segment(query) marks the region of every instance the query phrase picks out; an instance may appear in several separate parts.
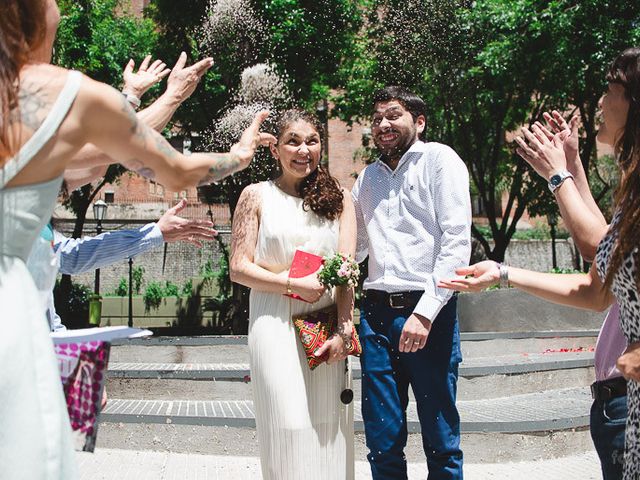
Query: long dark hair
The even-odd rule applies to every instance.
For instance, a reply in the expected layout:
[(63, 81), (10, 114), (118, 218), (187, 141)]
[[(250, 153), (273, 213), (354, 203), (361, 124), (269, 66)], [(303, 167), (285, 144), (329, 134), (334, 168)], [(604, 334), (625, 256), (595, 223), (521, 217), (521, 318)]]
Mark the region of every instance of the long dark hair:
[(46, 27), (46, 2), (42, 0), (3, 0), (0, 4), (0, 158), (7, 158), (13, 154), (11, 143), (9, 136), (10, 112), (18, 107), (19, 77), (20, 70), (28, 62), (31, 52), (39, 47), (45, 39)]
[(621, 212), (619, 220), (611, 227), (617, 238), (610, 260), (605, 282), (605, 287), (609, 288), (616, 273), (629, 255), (634, 255), (636, 266), (635, 276), (636, 288), (640, 289), (640, 256), (638, 249), (640, 242), (640, 48), (630, 48), (623, 51), (612, 63), (606, 78), (608, 82), (622, 85), (629, 104), (628, 114), (623, 133), (614, 146), (618, 162), (622, 171), (621, 182), (615, 197), (616, 209)]
[[(338, 181), (322, 166), (318, 165), (316, 169), (303, 180), (298, 187), (298, 193), (303, 200), (303, 208), (309, 209), (318, 215), (329, 220), (334, 220), (340, 217), (343, 210), (343, 194)], [(300, 109), (289, 109), (282, 114), (276, 126), (276, 136), (279, 140), (291, 124), (297, 121), (304, 121), (313, 127), (320, 136), (320, 138), (324, 138), (324, 127), (317, 117), (310, 113)]]

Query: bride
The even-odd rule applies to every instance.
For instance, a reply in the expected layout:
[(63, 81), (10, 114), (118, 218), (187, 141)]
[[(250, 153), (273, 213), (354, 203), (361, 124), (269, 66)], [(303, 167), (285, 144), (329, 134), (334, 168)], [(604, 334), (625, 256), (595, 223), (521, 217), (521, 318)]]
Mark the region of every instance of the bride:
[[(345, 382), (345, 346), (341, 336), (335, 335), (316, 354), (329, 353), (328, 362), (311, 371), (291, 320), (291, 315), (316, 310), (337, 302), (339, 322), (344, 334), (350, 336), (353, 328), (353, 289), (345, 286), (327, 292), (314, 274), (289, 280), (288, 273), (296, 249), (323, 256), (335, 252), (354, 255), (355, 247), (355, 213), (350, 197), (319, 163), (321, 156), (322, 126), (314, 116), (299, 110), (289, 110), (282, 115), (277, 127), (277, 143), (271, 146), (272, 155), (279, 163), (281, 174), (274, 180), (248, 186), (241, 195), (234, 217), (232, 235), (231, 278), (235, 281), (251, 288), (248, 338), (256, 420), (263, 478), (267, 480), (297, 480), (308, 478), (344, 480), (353, 478), (353, 430), (351, 408), (342, 405), (339, 398)], [(309, 303), (287, 297), (286, 293), (297, 294)]]

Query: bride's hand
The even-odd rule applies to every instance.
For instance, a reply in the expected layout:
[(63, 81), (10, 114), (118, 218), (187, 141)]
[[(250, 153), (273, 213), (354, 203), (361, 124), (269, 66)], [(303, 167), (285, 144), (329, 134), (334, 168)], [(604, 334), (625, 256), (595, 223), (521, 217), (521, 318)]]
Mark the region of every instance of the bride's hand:
[(326, 355), (328, 364), (332, 364), (338, 362), (347, 358), (348, 354), (346, 346), (339, 335), (333, 335), (319, 348), (318, 348), (314, 354), (318, 359)]
[(238, 142), (231, 146), (230, 153), (240, 159), (241, 169), (248, 167), (256, 151), (259, 146), (266, 146), (277, 143), (277, 139), (271, 134), (260, 131), (260, 127), (269, 115), (269, 111), (263, 110), (256, 114), (251, 124), (243, 133)]
[(326, 289), (319, 281), (316, 273), (313, 273), (304, 277), (296, 278), (291, 278), (290, 283), (292, 292), (300, 296), (301, 298), (310, 303), (315, 303), (320, 300)]

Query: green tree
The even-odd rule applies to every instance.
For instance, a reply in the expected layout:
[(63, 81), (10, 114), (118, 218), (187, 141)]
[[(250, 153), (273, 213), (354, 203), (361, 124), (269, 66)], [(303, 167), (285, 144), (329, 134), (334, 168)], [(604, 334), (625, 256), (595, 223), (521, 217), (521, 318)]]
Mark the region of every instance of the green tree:
[[(555, 204), (545, 185), (515, 153), (511, 141), (521, 125), (528, 126), (540, 119), (542, 111), (554, 108), (567, 111), (577, 107), (583, 118), (585, 139), (582, 143), (582, 158), (587, 166), (594, 156), (595, 118), (597, 102), (603, 90), (604, 73), (609, 62), (624, 47), (637, 41), (640, 19), (637, 8), (627, 2), (548, 0), (409, 1), (379, 0), (368, 3), (366, 31), (354, 48), (357, 54), (343, 69), (344, 90), (337, 98), (336, 114), (350, 121), (367, 117), (373, 91), (384, 84), (402, 84), (422, 95), (428, 106), (427, 132), (430, 139), (451, 145), (468, 165), (474, 190), (482, 201), (494, 243), (490, 244), (481, 231), (474, 227), (473, 232), (490, 258), (502, 260), (518, 221), (528, 208), (530, 214), (546, 214), (555, 211)], [(506, 200), (502, 208), (503, 192)]]
[[(179, 2), (168, 0), (154, 0), (147, 11), (160, 27), (162, 55), (167, 58), (175, 57), (181, 50), (188, 51), (193, 59), (211, 55), (215, 63), (203, 86), (177, 115), (183, 133), (214, 131), (214, 126), (223, 115), (234, 107), (234, 102), (239, 97), (240, 77), (245, 68), (261, 63), (271, 65), (285, 81), (295, 103), (310, 107), (328, 98), (329, 89), (337, 86), (339, 67), (360, 28), (361, 18), (356, 0), (322, 0), (314, 2), (303, 0), (193, 0), (187, 9)], [(210, 198), (226, 198), (233, 216), (241, 191), (249, 184), (266, 179), (272, 174), (274, 165), (269, 155), (263, 152), (257, 156), (251, 167), (212, 187), (202, 196)], [(248, 289), (233, 285), (233, 303), (237, 308), (229, 310), (234, 333), (243, 333), (247, 327)], [(214, 142), (214, 147), (221, 149), (228, 148), (228, 144)]]
[[(54, 49), (53, 63), (63, 67), (78, 70), (92, 78), (119, 87), (124, 66), (130, 58), (138, 59), (154, 49), (157, 39), (154, 23), (148, 19), (133, 17), (125, 11), (126, 3), (119, 0), (59, 0), (58, 4), (61, 12), (61, 20)], [(64, 199), (64, 205), (72, 210), (76, 216), (73, 235), (77, 239), (82, 233), (88, 208), (106, 183), (113, 183), (125, 171), (121, 166), (111, 166), (104, 178), (71, 193)], [(63, 302), (58, 312), (69, 327), (82, 327), (81, 320), (67, 320), (67, 302)], [(59, 289), (62, 297), (68, 296), (71, 286), (71, 277), (64, 275)]]

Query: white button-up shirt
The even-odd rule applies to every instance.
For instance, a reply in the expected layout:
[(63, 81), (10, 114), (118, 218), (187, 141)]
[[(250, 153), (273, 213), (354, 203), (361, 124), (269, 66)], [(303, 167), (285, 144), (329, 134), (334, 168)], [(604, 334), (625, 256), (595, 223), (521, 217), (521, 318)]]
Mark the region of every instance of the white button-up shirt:
[(369, 254), (368, 275), (363, 288), (392, 292), (425, 290), (414, 312), (433, 321), (453, 292), (436, 286), (439, 279), (455, 277), (455, 269), (468, 265), (471, 252), (471, 213), (468, 171), (461, 159), (449, 146), (433, 142), (427, 143), (417, 141), (401, 158), (395, 170), (391, 170), (385, 163), (379, 160), (365, 168), (359, 176), (352, 190), (358, 224), (357, 261), (361, 262)]

